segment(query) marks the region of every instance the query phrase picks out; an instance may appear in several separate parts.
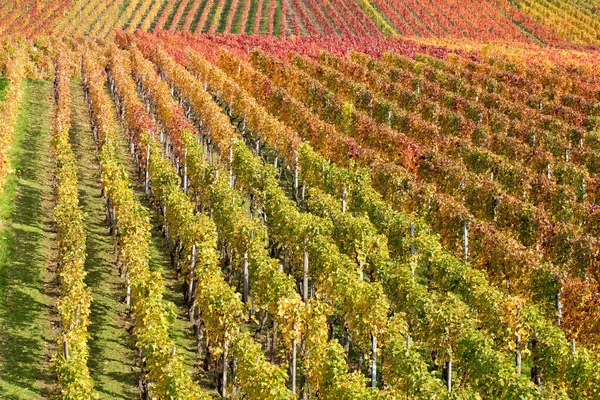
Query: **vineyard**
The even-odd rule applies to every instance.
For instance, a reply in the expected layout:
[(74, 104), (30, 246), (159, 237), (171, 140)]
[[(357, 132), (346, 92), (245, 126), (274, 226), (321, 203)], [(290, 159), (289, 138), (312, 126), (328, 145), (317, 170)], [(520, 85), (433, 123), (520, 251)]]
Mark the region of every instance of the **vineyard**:
[(0, 7), (0, 323), (0, 398), (7, 399), (437, 399), (600, 399), (600, 7), (593, 0), (327, 0), (10, 0)]

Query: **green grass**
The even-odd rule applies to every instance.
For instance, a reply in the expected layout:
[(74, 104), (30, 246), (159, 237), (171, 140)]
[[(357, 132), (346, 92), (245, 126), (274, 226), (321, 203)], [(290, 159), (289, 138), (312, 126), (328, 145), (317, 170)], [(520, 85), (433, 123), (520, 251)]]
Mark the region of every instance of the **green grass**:
[(142, 17), (138, 23), (136, 27), (136, 29), (139, 28), (147, 17), (152, 7), (155, 3), (156, 2), (161, 0), (153, 0), (148, 6), (144, 12)]
[(234, 18), (232, 22), (231, 31), (231, 33), (240, 33), (241, 29), (240, 25), (241, 23), (241, 19), (243, 12), (244, 5), (244, 1), (239, 1), (238, 5), (236, 10), (232, 10), (232, 12), (235, 12)]
[(197, 10), (195, 15), (194, 15), (191, 23), (189, 27), (189, 31), (193, 33), (194, 33), (197, 28), (197, 24), (198, 26), (203, 11), (206, 6), (207, 1), (209, 0), (200, 0), (202, 1), (200, 6)]
[(215, 19), (217, 12), (218, 5), (219, 1), (215, 0), (214, 2), (213, 0), (211, 7), (208, 12), (207, 19), (203, 27), (199, 27), (196, 29), (202, 29), (197, 33), (204, 33), (208, 32), (210, 28), (216, 21), (212, 21)]
[(52, 235), (52, 190), (49, 184), (53, 166), (49, 152), (49, 144), (51, 133), (53, 96), (51, 83), (25, 80), (23, 84), (24, 94), (17, 120), (16, 132), (10, 152), (14, 172), (8, 174), (0, 201), (0, 328), (2, 332), (0, 339), (0, 399), (29, 399), (47, 396), (54, 380), (48, 357), (54, 353), (54, 342), (58, 329), (53, 324), (52, 292), (56, 289), (49, 271)]
[(140, 0), (136, 5), (133, 12), (131, 14), (129, 19), (124, 23), (123, 28), (123, 29), (127, 29), (130, 26), (131, 20), (135, 15), (138, 10), (142, 5), (142, 0)]
[(8, 86), (9, 80), (5, 77), (0, 77), (0, 101), (4, 101), (6, 94), (6, 87)]
[(92, 378), (95, 382), (95, 389), (101, 399), (132, 399), (137, 397), (138, 390), (135, 369), (136, 353), (132, 350), (134, 346), (133, 339), (126, 330), (129, 326), (126, 306), (121, 300), (124, 289), (124, 282), (119, 276), (115, 262), (114, 248), (106, 222), (105, 200), (101, 195), (101, 186), (99, 165), (96, 155), (96, 146), (93, 139), (87, 107), (84, 101), (81, 83), (73, 81), (71, 85), (72, 107), (72, 126), (70, 132), (71, 139), (78, 166), (78, 186), (80, 202), (85, 214), (86, 236), (86, 283), (92, 292), (90, 338), (88, 342), (90, 350), (89, 365)]
[(171, 12), (167, 19), (163, 28), (163, 29), (168, 30), (173, 22), (175, 15), (180, 4), (183, 0), (180, 0), (175, 3)]
[(150, 247), (150, 261), (149, 266), (151, 270), (160, 271), (163, 277), (165, 287), (164, 300), (173, 303), (177, 306), (178, 316), (170, 330), (170, 334), (177, 347), (177, 353), (183, 355), (186, 367), (193, 372), (192, 376), (197, 377), (200, 372), (198, 366), (200, 361), (192, 326), (188, 319), (187, 311), (182, 290), (183, 279), (177, 280), (175, 269), (170, 267), (170, 255), (162, 235), (162, 216), (153, 207), (144, 194), (143, 180), (139, 177), (137, 168), (134, 164), (127, 147), (124, 144), (122, 153), (125, 157), (126, 162), (129, 166), (130, 175), (134, 185), (138, 199), (143, 206), (151, 210), (152, 233)]
[(282, 27), (282, 1), (286, 1), (284, 0), (277, 0), (276, 10), (275, 11), (274, 20), (273, 35), (281, 37), (282, 35), (282, 29), (285, 29), (285, 27)]
[(190, 0), (187, 4), (184, 9), (181, 17), (179, 21), (178, 22), (178, 28), (176, 29), (180, 30), (182, 29), (185, 23), (188, 18), (193, 18), (193, 16), (189, 16), (188, 14), (190, 13), (191, 9), (195, 2), (195, 0)]
[(127, 8), (131, 1), (129, 0), (125, 0), (121, 6), (120, 5), (118, 12), (118, 16), (116, 17), (120, 18), (123, 13)]
[[(164, 281), (165, 289), (164, 300), (173, 303), (177, 306), (178, 316), (170, 330), (170, 334), (177, 347), (177, 353), (183, 355), (187, 369), (192, 372), (192, 376), (196, 378), (199, 373), (198, 366), (200, 362), (196, 341), (193, 335), (193, 330), (192, 325), (189, 321), (186, 307), (182, 290), (183, 279), (177, 281), (175, 270), (170, 267), (170, 258), (168, 249), (165, 246), (160, 227), (161, 223), (160, 217), (157, 212), (152, 212), (151, 218), (152, 224), (152, 238), (150, 252), (151, 256), (150, 263), (150, 268), (153, 270), (161, 271)], [(147, 207), (151, 206), (144, 198), (141, 198), (142, 204)]]
[(271, 1), (276, 1), (274, 0), (264, 0), (262, 10), (261, 17), (259, 20), (259, 29), (258, 33), (261, 34), (267, 34), (268, 32), (270, 21), (269, 17), (270, 5)]
[(249, 10), (248, 19), (246, 25), (246, 27), (240, 27), (241, 31), (242, 32), (248, 34), (252, 34), (255, 22), (255, 18), (258, 11), (258, 0), (248, 0), (251, 1), (251, 5)]
[(166, 11), (165, 9), (168, 4), (168, 0), (162, 0), (162, 3), (154, 19), (149, 28), (149, 31), (154, 31), (155, 29), (159, 29), (162, 27), (156, 27), (156, 23), (157, 24), (159, 19), (163, 12), (167, 12)]
[(224, 7), (220, 17), (216, 31), (217, 32), (223, 32), (226, 26), (227, 20), (230, 12), (235, 12), (235, 10), (232, 11), (231, 8), (232, 4), (232, 0), (227, 0), (224, 5)]

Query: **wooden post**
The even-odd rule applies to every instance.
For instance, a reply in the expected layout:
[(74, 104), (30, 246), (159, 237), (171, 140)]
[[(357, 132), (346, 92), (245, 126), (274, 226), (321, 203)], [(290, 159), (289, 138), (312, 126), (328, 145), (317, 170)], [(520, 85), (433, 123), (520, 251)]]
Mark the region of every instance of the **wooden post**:
[(359, 261), (359, 274), (361, 282), (363, 279), (364, 281), (364, 277), (363, 266), (362, 261)]
[[(344, 349), (345, 357), (348, 358), (349, 354), (351, 338), (349, 334), (347, 332), (346, 334), (346, 341), (344, 347)], [(345, 330), (346, 332), (348, 331), (346, 330)]]
[(163, 221), (164, 233), (165, 241), (168, 248), (168, 246), (170, 239), (169, 226), (167, 220), (167, 206), (165, 203), (163, 206)]
[(65, 359), (68, 360), (69, 358), (69, 347), (68, 342), (65, 334), (62, 335), (63, 349), (63, 354)]
[(187, 195), (188, 189), (188, 181), (187, 162), (187, 149), (185, 149), (184, 152), (184, 156), (183, 175), (183, 185), (184, 193), (186, 193)]
[(233, 168), (232, 164), (233, 158), (233, 147), (230, 147), (229, 150), (229, 164), (230, 184), (230, 188), (233, 189), (234, 185)]
[(189, 320), (193, 323), (195, 323), (195, 317), (194, 315), (196, 302), (195, 304), (195, 270), (197, 250), (196, 243), (192, 247), (192, 253), (190, 269), (190, 280), (188, 286), (187, 299), (189, 306), (188, 310), (188, 314)]
[(244, 251), (243, 270), (243, 301), (244, 303), (248, 303), (249, 281), (248, 260), (248, 251)]
[(147, 147), (146, 161), (145, 176), (145, 192), (147, 196), (149, 193), (149, 172), (150, 152), (150, 144), (148, 144)]
[(364, 352), (362, 351), (360, 351), (358, 363), (358, 366), (357, 371), (361, 372), (362, 374), (363, 366), (364, 356)]
[[(410, 225), (410, 238), (411, 236), (410, 250), (412, 261), (414, 261), (415, 253), (414, 236), (415, 238), (415, 229), (414, 222), (411, 222)], [(415, 262), (411, 263), (411, 273), (414, 278), (415, 275)]]
[(447, 365), (447, 386), (448, 392), (451, 392), (452, 390), (452, 357), (450, 357), (448, 362)]
[(236, 380), (235, 380), (237, 365), (236, 359), (234, 359), (233, 358), (231, 367), (232, 371), (232, 386), (231, 399), (235, 399), (239, 398), (238, 393), (238, 387), (236, 384)]
[(500, 201), (499, 199), (495, 197), (493, 200), (493, 217), (494, 221), (497, 221)]
[(125, 302), (128, 307), (130, 306), (131, 293), (131, 289), (130, 280), (128, 276), (127, 275), (126, 283), (127, 287), (126, 288), (126, 297)]
[[(415, 254), (415, 248), (413, 240), (414, 240), (415, 234), (415, 227), (414, 222), (411, 222), (410, 225), (410, 235), (411, 239), (410, 250), (411, 256), (414, 256)], [(414, 271), (413, 274), (414, 276)]]
[(80, 320), (81, 304), (77, 304), (77, 305), (75, 313), (76, 319), (75, 317), (75, 322), (76, 326), (79, 326), (80, 324)]
[(560, 326), (561, 326), (562, 318), (562, 303), (561, 296), (562, 288), (556, 295), (557, 318), (557, 325)]
[(377, 340), (375, 335), (372, 335), (372, 357), (371, 378), (371, 387), (376, 387), (377, 385)]
[[(297, 361), (297, 340), (294, 336), (294, 338), (292, 341), (292, 364), (291, 368), (292, 388), (292, 393), (296, 395), (296, 383)], [(293, 326), (294, 332), (295, 330), (295, 323)]]
[(244, 111), (244, 116), (242, 122), (242, 126), (241, 130), (242, 136), (244, 136), (246, 132), (246, 122), (247, 110)]
[(222, 380), (222, 395), (223, 399), (227, 399), (227, 373), (228, 365), (227, 361), (228, 351), (228, 346), (225, 334), (224, 347), (223, 359)]
[(271, 363), (275, 363), (276, 359), (277, 339), (277, 322), (273, 320), (272, 344), (271, 351)]
[(304, 242), (303, 263), (303, 300), (305, 303), (308, 299), (309, 290), (308, 289), (308, 253), (307, 248), (308, 242), (308, 238), (305, 238)]
[(465, 261), (467, 261), (469, 253), (469, 245), (468, 228), (468, 224), (466, 220), (465, 219), (463, 226), (463, 232), (464, 252), (464, 257)]
[(531, 346), (532, 358), (533, 364), (530, 372), (531, 378), (535, 385), (539, 387), (541, 386), (541, 380), (540, 373), (538, 365), (539, 356), (537, 353), (537, 345), (538, 337), (537, 332), (534, 332), (533, 338), (531, 340)]
[(520, 335), (517, 335), (515, 340), (516, 344), (515, 353), (516, 351), (516, 360), (517, 374), (520, 375), (521, 373), (522, 362), (521, 357), (521, 351), (520, 347), (521, 341)]
[(294, 178), (294, 182), (293, 187), (294, 191), (294, 195), (296, 199), (298, 198), (299, 176), (298, 158), (296, 155), (295, 159)]

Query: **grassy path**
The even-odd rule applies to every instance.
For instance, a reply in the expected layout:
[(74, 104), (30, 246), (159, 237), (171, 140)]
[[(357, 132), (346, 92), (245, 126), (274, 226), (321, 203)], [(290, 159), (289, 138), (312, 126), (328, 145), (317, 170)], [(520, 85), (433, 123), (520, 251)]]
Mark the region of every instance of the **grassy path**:
[(54, 380), (49, 360), (55, 346), (55, 338), (58, 333), (52, 299), (57, 286), (52, 281), (53, 274), (50, 270), (52, 231), (52, 190), (50, 183), (53, 165), (49, 152), (53, 112), (52, 83), (24, 80), (23, 85), (24, 95), (17, 121), (17, 129), (10, 155), (14, 171), (7, 176), (4, 193), (0, 197), (0, 330), (0, 399), (34, 399), (47, 396)]
[[(182, 288), (183, 281), (177, 281), (175, 272), (170, 266), (170, 260), (169, 253), (164, 244), (164, 240), (160, 228), (161, 221), (154, 210), (151, 216), (151, 220), (153, 227), (152, 234), (150, 269), (155, 270), (160, 270), (163, 276), (165, 288), (164, 300), (174, 303), (177, 307), (177, 316), (170, 331), (171, 336), (177, 347), (177, 353), (183, 355), (186, 367), (191, 371), (194, 379), (198, 378), (198, 370), (199, 358), (196, 345), (196, 341), (193, 335), (193, 328), (188, 319), (187, 308), (185, 304)], [(148, 207), (150, 206), (144, 197), (142, 204)]]
[(192, 325), (189, 321), (182, 289), (183, 279), (178, 282), (175, 271), (170, 265), (170, 255), (161, 231), (162, 218), (144, 194), (144, 187), (143, 180), (138, 176), (138, 172), (127, 146), (123, 145), (123, 153), (125, 157), (125, 161), (129, 167), (131, 178), (139, 200), (143, 206), (151, 210), (152, 235), (150, 249), (150, 269), (160, 271), (162, 274), (165, 287), (164, 300), (171, 302), (176, 305), (177, 315), (170, 330), (170, 334), (177, 347), (177, 353), (183, 355), (186, 366), (196, 380), (199, 376), (199, 370), (198, 366), (200, 361)]
[[(165, 291), (164, 300), (175, 304), (177, 313), (172, 320), (173, 324), (169, 332), (177, 347), (177, 353), (183, 355), (186, 366), (195, 378), (199, 378), (198, 359), (199, 359), (191, 324), (187, 321), (187, 313), (181, 289), (182, 282), (178, 281), (175, 273), (170, 266), (168, 249), (164, 245), (160, 227), (161, 222), (156, 211), (151, 211), (152, 233), (150, 248), (150, 268), (161, 272), (164, 279)], [(117, 341), (111, 334), (103, 334), (99, 333), (98, 350), (104, 349), (108, 346), (113, 346), (114, 351), (105, 351), (105, 363), (113, 364), (115, 371), (109, 372), (105, 367), (106, 383), (103, 394), (100, 384), (96, 384), (101, 395), (107, 395), (111, 398), (117, 398), (113, 388), (115, 384), (114, 380), (120, 379), (119, 385), (125, 385), (131, 375), (135, 379), (139, 370), (136, 366), (133, 374), (123, 374), (127, 365), (130, 371), (134, 367), (135, 357), (132, 353), (133, 343), (128, 343), (125, 337)], [(120, 146), (122, 159), (128, 169), (138, 199), (145, 208), (152, 209), (152, 205), (145, 196), (143, 182), (139, 177), (123, 133)], [(86, 106), (83, 101), (80, 87), (77, 91), (72, 90), (72, 101), (81, 103), (87, 119), (73, 116), (74, 127), (78, 119), (84, 121), (89, 134), (84, 135), (90, 148), (95, 149), (89, 125)], [(86, 152), (94, 160), (82, 161), (82, 165), (93, 172), (96, 176), (80, 176), (80, 183), (100, 182), (98, 171), (98, 162), (92, 149)], [(112, 289), (113, 298), (119, 299), (123, 292), (117, 272), (113, 269), (112, 276), (116, 280), (106, 292), (107, 297)], [(94, 336), (94, 325), (103, 325), (96, 328), (100, 331), (105, 330), (104, 325), (113, 322), (111, 329), (118, 330), (116, 323), (107, 319), (95, 321), (93, 312), (96, 296), (92, 305), (92, 325), (90, 330)], [(111, 239), (107, 236), (108, 230), (104, 225), (104, 240), (108, 241), (109, 246), (103, 252), (108, 255), (112, 253)], [(91, 344), (90, 365), (93, 372), (96, 361), (93, 356), (94, 344)], [(94, 295), (97, 286), (102, 283), (90, 281), (86, 282)], [(104, 220), (104, 199), (99, 204), (98, 216)], [(123, 318), (119, 320), (119, 324), (129, 324), (122, 311), (120, 314)], [(117, 342), (128, 349), (117, 349)], [(89, 243), (88, 245), (88, 258), (92, 257)], [(123, 304), (114, 304), (114, 308), (123, 308)], [(93, 273), (89, 271), (88, 279), (93, 279)], [(122, 373), (116, 372), (120, 363)], [(76, 142), (74, 150), (79, 158), (77, 147)], [(97, 376), (91, 375), (95, 380), (100, 381)], [(88, 212), (83, 200), (84, 211)], [(137, 398), (136, 394), (127, 398)], [(119, 335), (125, 332), (121, 329)], [(83, 198), (85, 193), (80, 193)], [(123, 362), (123, 357), (128, 358)], [(91, 215), (86, 218), (91, 219)]]
[(127, 309), (121, 298), (124, 288), (115, 265), (114, 249), (105, 219), (105, 200), (101, 195), (100, 170), (90, 124), (89, 113), (83, 97), (83, 90), (80, 82), (73, 81), (71, 85), (72, 107), (72, 117), (71, 140), (78, 164), (78, 176), (80, 203), (85, 213), (86, 233), (86, 248), (87, 256), (85, 267), (87, 272), (86, 283), (92, 292), (90, 336), (89, 344), (90, 350), (89, 366), (96, 390), (102, 399), (132, 399), (138, 396), (138, 392), (136, 374), (134, 370), (136, 355), (133, 349), (133, 338), (128, 333), (129, 322), (126, 315)]
[(210, 380), (199, 367), (201, 361), (198, 353), (196, 339), (193, 333), (193, 326), (189, 321), (182, 288), (184, 283), (184, 279), (178, 280), (175, 271), (170, 264), (170, 253), (162, 234), (162, 216), (153, 206), (150, 200), (146, 197), (143, 178), (138, 173), (138, 169), (127, 145), (123, 139), (121, 154), (124, 156), (124, 161), (127, 166), (138, 199), (142, 205), (151, 211), (150, 215), (152, 227), (150, 249), (150, 270), (161, 271), (165, 288), (164, 300), (175, 305), (176, 314), (169, 332), (177, 347), (177, 353), (183, 355), (185, 365), (194, 379), (199, 381), (204, 389), (212, 389)]

